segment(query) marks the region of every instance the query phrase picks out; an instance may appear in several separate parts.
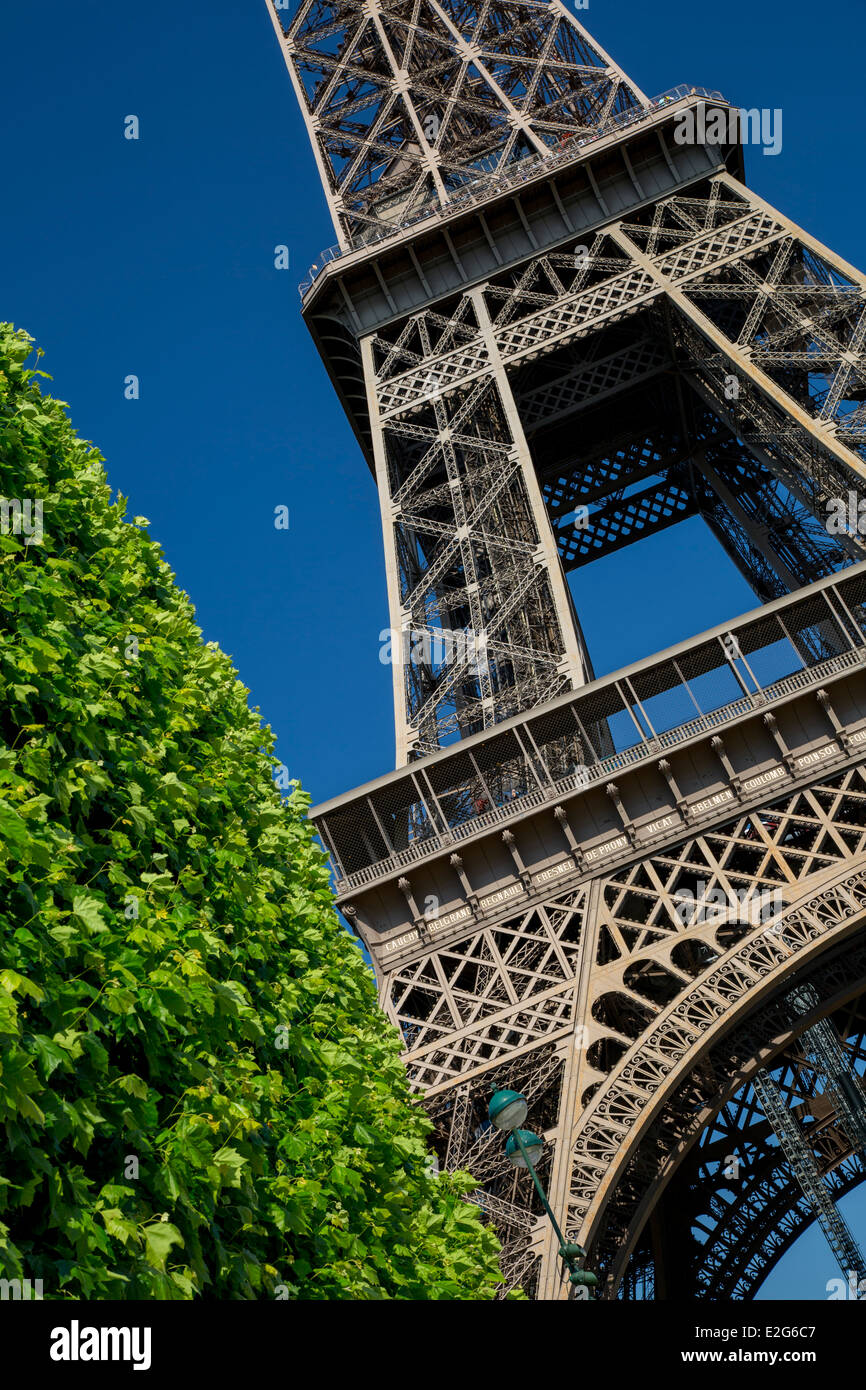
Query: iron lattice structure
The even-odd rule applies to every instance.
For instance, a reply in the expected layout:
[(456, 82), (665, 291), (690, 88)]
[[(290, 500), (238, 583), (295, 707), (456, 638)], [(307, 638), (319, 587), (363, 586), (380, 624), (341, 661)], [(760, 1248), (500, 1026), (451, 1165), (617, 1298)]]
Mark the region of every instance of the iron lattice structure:
[[(834, 508), (855, 519), (866, 494), (866, 278), (745, 186), (741, 145), (682, 136), (688, 118), (721, 95), (684, 87), (650, 101), (557, 0), (303, 0), (291, 13), (268, 1), (339, 238), (301, 285), (303, 312), (379, 489), (394, 647), (395, 771), (312, 812), (335, 867), (339, 904), (372, 953), (384, 1007), (404, 1035), (408, 1070), (435, 1120), (439, 1162), (474, 1172), (477, 1201), (501, 1232), (506, 1289), (520, 1284), (538, 1298), (566, 1297), (556, 1251), (527, 1177), (510, 1169), (484, 1115), (491, 1089), (522, 1087), (546, 1142), (543, 1174), (562, 1228), (587, 1248), (608, 1297), (748, 1297), (806, 1223), (862, 1178), (866, 874), (866, 548), (856, 525), (828, 526)], [(747, 579), (761, 608), (603, 680), (595, 679), (566, 575), (638, 540), (698, 515)], [(682, 898), (710, 893), (728, 906), (684, 918)], [(816, 1038), (846, 1076), (821, 1080)], [(742, 904), (771, 900), (759, 921)]]
[(278, 27), (295, 89), (304, 110), (333, 220), (343, 249), (361, 244), (422, 214), (433, 205), (443, 206), (481, 174), (499, 174), (532, 152), (545, 154), (579, 131), (590, 135), (603, 123), (645, 102), (645, 98), (559, 3), (440, 4), (438, 0), (413, 0), (384, 4), (355, 0), (302, 3), (285, 31)]

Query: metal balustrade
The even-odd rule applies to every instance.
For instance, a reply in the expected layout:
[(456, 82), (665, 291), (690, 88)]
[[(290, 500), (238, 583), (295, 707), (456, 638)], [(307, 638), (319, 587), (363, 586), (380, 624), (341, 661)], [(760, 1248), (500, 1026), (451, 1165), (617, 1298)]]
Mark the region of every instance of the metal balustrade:
[[(339, 894), (356, 889), (486, 830), (600, 782), (756, 710), (762, 710), (866, 662), (866, 561), (857, 565), (660, 654), (467, 739), (311, 811), (311, 816), (334, 862)], [(694, 718), (681, 718), (687, 701), (698, 710)]]
[(622, 129), (644, 122), (657, 114), (660, 109), (689, 97), (697, 96), (728, 104), (721, 92), (682, 84), (653, 99), (646, 107), (637, 106), (600, 122), (594, 132), (568, 138), (545, 155), (530, 155), (498, 172), (484, 171), (459, 190), (450, 191), (447, 205), (442, 205), (435, 195), (421, 205), (413, 215), (391, 226), (376, 229), (344, 250), (338, 243), (321, 252), (298, 287), (302, 299), (328, 264), (353, 252), (401, 235), (407, 228), (438, 214), (444, 217), (463, 211), (494, 195), (520, 186), (538, 174), (551, 171), (572, 161), (579, 150)]

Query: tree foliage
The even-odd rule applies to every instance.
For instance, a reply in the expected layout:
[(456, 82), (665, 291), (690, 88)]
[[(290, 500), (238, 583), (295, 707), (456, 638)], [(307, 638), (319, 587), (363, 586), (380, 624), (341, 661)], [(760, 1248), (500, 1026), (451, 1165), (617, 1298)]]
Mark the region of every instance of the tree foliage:
[(7, 507), (0, 549), (0, 1274), (42, 1280), (45, 1298), (488, 1298), (499, 1280), (496, 1240), (462, 1196), (472, 1185), (467, 1175), (429, 1175), (428, 1120), (408, 1090), (397, 1034), (377, 1008), (372, 977), (334, 910), (325, 861), (304, 814), (309, 801), (298, 787), (284, 802), (275, 788), (272, 744), (226, 656), (202, 639), (189, 603), (139, 519), (125, 520), (123, 499), (112, 501), (98, 451), (75, 435), (61, 403), (43, 395), (28, 362), (32, 340), (6, 325), (0, 327), (0, 493), (4, 499), (42, 499), (44, 534), (40, 543), (17, 530)]

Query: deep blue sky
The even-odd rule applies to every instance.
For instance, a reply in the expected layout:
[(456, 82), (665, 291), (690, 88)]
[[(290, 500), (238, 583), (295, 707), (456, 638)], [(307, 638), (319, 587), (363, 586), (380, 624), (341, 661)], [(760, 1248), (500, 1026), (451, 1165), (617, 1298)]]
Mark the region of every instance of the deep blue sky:
[[(130, 513), (144, 515), (196, 609), (205, 634), (232, 655), (257, 707), (279, 735), (279, 755), (319, 801), (390, 769), (394, 759), (390, 674), (378, 661), (378, 633), (388, 623), (377, 503), (372, 483), (301, 322), (296, 285), (317, 253), (335, 240), (302, 123), (263, 0), (150, 0), (145, 7), (81, 0), (74, 4), (7, 6), (3, 18), (3, 164), (0, 176), (0, 316), (26, 328), (44, 348), (55, 395), (69, 402), (77, 429), (104, 452), (112, 485), (130, 498)], [(778, 158), (747, 152), (748, 175), (756, 190), (856, 264), (866, 264), (862, 167), (865, 0), (726, 0), (724, 5), (685, 6), (678, 0), (592, 0), (578, 16), (650, 96), (683, 82), (717, 88), (736, 104), (783, 109), (785, 142)], [(580, 573), (577, 598), (597, 673), (602, 674), (754, 606), (752, 594), (696, 520)], [(141, 377), (141, 400), (125, 401), (122, 386), (128, 373)], [(140, 117), (140, 141), (123, 139), (124, 116)], [(274, 507), (290, 507), (290, 532), (273, 529)], [(274, 246), (290, 246), (291, 270), (274, 269)]]

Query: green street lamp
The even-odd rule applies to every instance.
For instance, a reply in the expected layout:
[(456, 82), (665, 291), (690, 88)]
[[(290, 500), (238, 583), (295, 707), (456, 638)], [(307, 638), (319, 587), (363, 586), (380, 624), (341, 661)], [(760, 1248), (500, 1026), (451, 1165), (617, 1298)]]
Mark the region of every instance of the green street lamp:
[(512, 1164), (516, 1167), (527, 1169), (534, 1174), (534, 1164), (540, 1159), (543, 1149), (543, 1140), (528, 1130), (517, 1128), (510, 1134), (506, 1144), (506, 1154)]
[(525, 1097), (513, 1090), (501, 1090), (496, 1092), (489, 1103), (488, 1112), (491, 1123), (497, 1128), (506, 1133), (524, 1124), (528, 1113), (528, 1104)]
[(506, 1155), (514, 1167), (528, 1169), (544, 1209), (552, 1225), (559, 1243), (559, 1253), (568, 1271), (570, 1284), (584, 1287), (589, 1291), (599, 1282), (595, 1274), (580, 1268), (577, 1261), (585, 1255), (583, 1247), (566, 1241), (557, 1222), (536, 1172), (535, 1165), (543, 1152), (543, 1139), (528, 1130), (521, 1128), (528, 1114), (528, 1102), (524, 1096), (512, 1090), (506, 1089), (495, 1092), (489, 1104), (488, 1113), (492, 1126), (509, 1135), (506, 1145)]

